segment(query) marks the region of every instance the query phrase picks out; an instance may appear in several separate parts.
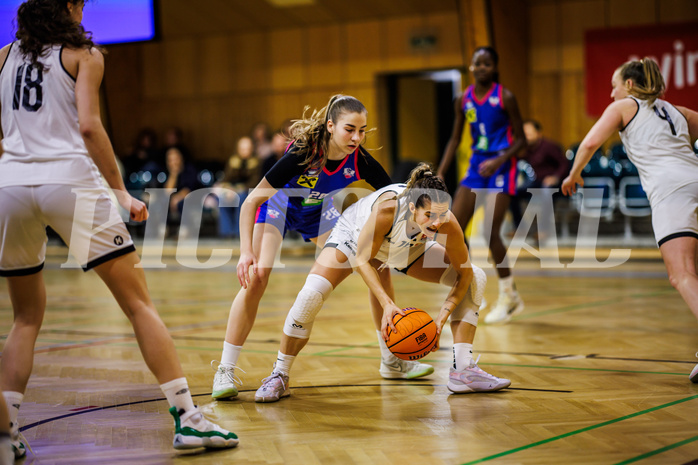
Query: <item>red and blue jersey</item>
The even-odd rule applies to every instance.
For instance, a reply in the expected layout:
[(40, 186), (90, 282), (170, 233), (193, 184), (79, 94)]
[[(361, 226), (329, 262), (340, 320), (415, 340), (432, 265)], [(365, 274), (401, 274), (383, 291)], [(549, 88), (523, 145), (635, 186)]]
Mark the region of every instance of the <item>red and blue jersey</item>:
[(306, 153), (291, 144), (282, 158), (264, 177), (278, 191), (261, 206), (257, 213), (256, 223), (269, 223), (275, 225), (284, 235), (287, 230), (297, 230), (306, 240), (314, 238), (332, 229), (340, 214), (333, 206), (332, 195), (359, 180), (364, 178), (375, 190), (391, 183), (389, 177), (380, 164), (361, 147), (340, 160), (328, 160), (323, 168), (312, 168), (302, 164)]
[(462, 109), (465, 116), (465, 121), (469, 124), (472, 141), (472, 153), (495, 153), (506, 149), (511, 146), (513, 139), (512, 128), (508, 115), (504, 108), (502, 93), (503, 88), (499, 83), (494, 83), (490, 89), (482, 99), (478, 99), (474, 92), (474, 85), (469, 86), (463, 96), (462, 101)]

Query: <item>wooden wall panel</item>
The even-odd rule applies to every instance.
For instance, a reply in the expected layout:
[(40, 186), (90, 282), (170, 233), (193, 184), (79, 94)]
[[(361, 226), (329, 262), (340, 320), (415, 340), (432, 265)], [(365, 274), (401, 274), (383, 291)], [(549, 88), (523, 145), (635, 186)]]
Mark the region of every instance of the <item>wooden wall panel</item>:
[(560, 24), (560, 10), (557, 3), (549, 3), (532, 4), (529, 9), (529, 69), (531, 73), (558, 71), (561, 67)]
[(162, 43), (162, 52), (164, 56), (163, 62), (164, 68), (161, 72), (166, 76), (164, 80), (164, 86), (168, 97), (172, 98), (191, 97), (196, 95), (198, 91), (197, 87), (201, 81), (200, 69), (199, 64), (198, 44), (196, 40), (185, 39), (168, 41)]
[[(141, 85), (144, 98), (149, 99), (155, 99), (165, 97), (165, 83), (166, 75), (163, 71), (164, 67), (162, 50), (164, 46), (160, 43), (145, 43), (140, 47), (141, 56), (142, 76)], [(123, 68), (128, 68), (132, 66), (131, 64), (122, 64), (118, 62), (111, 63), (107, 60), (105, 73), (114, 73)]]
[(353, 84), (360, 84), (373, 83), (375, 79), (375, 74), (383, 71), (385, 66), (384, 51), (385, 47), (384, 36), (381, 32), (382, 23), (378, 21), (369, 21), (358, 23), (351, 23), (341, 27), (344, 44), (344, 58), (347, 64), (344, 70), (346, 74), (343, 81)]
[(429, 15), (426, 19), (426, 26), (425, 31), (431, 31), (437, 39), (437, 44), (434, 50), (426, 55), (426, 67), (430, 69), (465, 67), (469, 61), (469, 57), (465, 57), (461, 40), (460, 27), (457, 14), (449, 13), (435, 15)]
[(307, 83), (309, 87), (327, 86), (332, 87), (341, 87), (342, 81), (342, 74), (345, 67), (343, 56), (347, 42), (341, 36), (341, 28), (337, 25), (332, 26), (308, 28), (305, 32), (307, 39), (308, 67), (307, 71), (308, 73)]
[(651, 24), (656, 21), (656, 13), (655, 8), (656, 0), (608, 0), (608, 26), (613, 27), (617, 27), (634, 25)]
[(232, 78), (234, 74), (233, 60), (234, 56), (231, 52), (231, 41), (229, 36), (216, 36), (201, 39), (200, 58), (200, 73), (201, 93), (205, 95), (218, 94), (225, 94), (234, 92), (233, 82)]
[(585, 0), (587, 1), (561, 2), (560, 6), (561, 10), (560, 23), (562, 50), (562, 70), (567, 71), (583, 71), (584, 53), (584, 34), (585, 30), (593, 28), (599, 28), (605, 26), (605, 4), (604, 0)]
[(527, 114), (522, 111), (522, 119), (535, 119), (539, 121), (543, 127), (543, 131), (546, 137), (555, 138), (560, 134), (562, 126), (559, 116), (560, 104), (562, 95), (561, 84), (561, 76), (557, 73), (539, 73), (530, 75), (529, 84), (529, 109)]
[(285, 29), (270, 32), (270, 49), (271, 85), (272, 89), (279, 90), (300, 89), (307, 85), (305, 68), (307, 57), (305, 52), (307, 44), (302, 29)]
[(424, 69), (426, 65), (426, 58), (424, 54), (419, 54), (412, 50), (410, 46), (410, 38), (416, 33), (422, 34), (427, 31), (423, 19), (419, 17), (402, 17), (404, 18), (390, 19), (386, 20), (382, 29), (383, 35), (386, 41), (386, 68), (392, 71), (399, 71), (420, 69)]
[(492, 17), (494, 44), (499, 55), (499, 66), (500, 78), (503, 85), (513, 92), (516, 97), (521, 114), (525, 114), (529, 112), (528, 93), (528, 36), (527, 9), (525, 4), (517, 0), (492, 0)]
[(663, 23), (676, 22), (681, 22), (694, 21), (698, 20), (698, 2), (694, 0), (656, 0), (658, 4), (656, 8), (659, 16), (658, 20)]
[(234, 63), (233, 68), (233, 81), (235, 89), (239, 92), (243, 92), (255, 90), (265, 90), (270, 87), (271, 77), (269, 37), (267, 33), (249, 33), (231, 37), (232, 45), (232, 51)]

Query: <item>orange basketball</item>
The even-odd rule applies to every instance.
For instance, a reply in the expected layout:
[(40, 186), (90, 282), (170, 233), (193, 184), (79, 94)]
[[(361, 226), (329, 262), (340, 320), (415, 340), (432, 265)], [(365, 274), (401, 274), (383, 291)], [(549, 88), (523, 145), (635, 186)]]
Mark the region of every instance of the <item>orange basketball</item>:
[(396, 314), (393, 318), (393, 322), (398, 332), (396, 333), (389, 329), (389, 334), (387, 344), (388, 347), (395, 356), (404, 360), (416, 360), (424, 357), (430, 353), (436, 342), (436, 325), (432, 318), (424, 311), (416, 308), (405, 308), (406, 316)]

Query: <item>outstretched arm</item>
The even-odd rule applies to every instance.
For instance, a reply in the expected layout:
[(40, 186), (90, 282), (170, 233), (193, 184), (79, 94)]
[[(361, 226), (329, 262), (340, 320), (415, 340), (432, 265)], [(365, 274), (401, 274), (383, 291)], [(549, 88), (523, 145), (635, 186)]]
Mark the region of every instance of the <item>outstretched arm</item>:
[[(381, 327), (384, 337), (387, 338), (388, 327), (396, 331), (391, 319), (396, 313), (405, 314), (396, 304), (382, 285), (377, 271), (370, 262), (378, 253), (385, 237), (391, 229), (397, 205), (397, 200), (386, 200), (381, 202), (380, 197), (374, 207), (368, 220), (362, 229), (358, 239), (357, 250), (356, 269), (383, 309), (383, 315)], [(396, 195), (390, 192), (382, 195), (386, 198)]]
[(633, 99), (624, 99), (615, 102), (608, 106), (601, 117), (594, 125), (582, 141), (575, 156), (573, 166), (569, 174), (563, 181), (561, 188), (563, 194), (568, 195), (575, 193), (577, 189), (577, 185), (583, 186), (584, 182), (581, 175), (583, 169), (588, 163), (596, 151), (614, 132), (622, 129), (623, 117), (623, 111), (629, 108), (637, 105)]

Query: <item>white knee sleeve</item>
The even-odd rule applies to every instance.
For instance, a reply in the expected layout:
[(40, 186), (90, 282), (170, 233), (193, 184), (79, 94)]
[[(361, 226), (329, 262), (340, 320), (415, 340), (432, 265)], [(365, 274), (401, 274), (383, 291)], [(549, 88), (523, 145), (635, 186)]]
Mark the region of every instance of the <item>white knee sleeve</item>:
[[(452, 313), (450, 317), (451, 321), (464, 321), (477, 327), (479, 316), (479, 308), (481, 304), (487, 280), (486, 273), (479, 267), (472, 265), (473, 277), (471, 284), (465, 297)], [(452, 287), (455, 283), (457, 276), (455, 269), (450, 265), (440, 278), (440, 283)]]
[(319, 275), (314, 274), (310, 274), (295, 301), (287, 316), (284, 326), (284, 334), (293, 337), (303, 339), (308, 339), (312, 328), (315, 317), (322, 307), (324, 301), (329, 295), (334, 288), (327, 279)]

